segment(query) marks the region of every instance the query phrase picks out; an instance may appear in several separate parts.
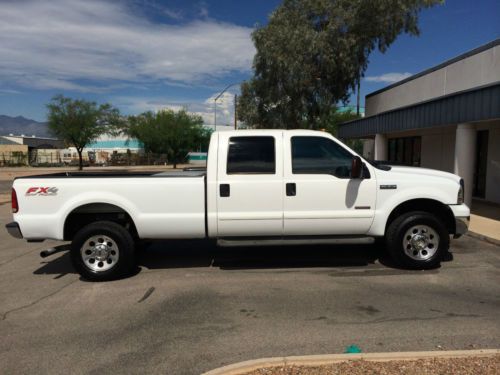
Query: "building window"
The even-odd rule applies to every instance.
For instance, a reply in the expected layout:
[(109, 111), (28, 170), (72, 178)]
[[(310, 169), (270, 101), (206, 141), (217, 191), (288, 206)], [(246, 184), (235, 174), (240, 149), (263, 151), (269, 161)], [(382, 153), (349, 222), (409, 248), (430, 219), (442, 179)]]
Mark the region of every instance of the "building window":
[(350, 178), (352, 159), (353, 155), (345, 149), (333, 141), (324, 137), (304, 136), (295, 136), (291, 138), (292, 158), (292, 174), (330, 174), (340, 178)]
[(227, 174), (275, 174), (275, 141), (274, 137), (266, 136), (244, 136), (240, 137), (231, 137), (229, 140), (229, 145), (227, 161)]
[(406, 137), (402, 138), (393, 138), (389, 139), (388, 144), (389, 151), (388, 154), (388, 161), (397, 164), (412, 166), (420, 166), (421, 158), (421, 137)]

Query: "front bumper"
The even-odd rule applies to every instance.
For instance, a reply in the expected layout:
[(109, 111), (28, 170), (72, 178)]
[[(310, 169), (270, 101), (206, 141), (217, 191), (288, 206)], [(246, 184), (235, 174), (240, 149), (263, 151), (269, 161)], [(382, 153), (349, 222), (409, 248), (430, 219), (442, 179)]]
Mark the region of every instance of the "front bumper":
[(23, 236), (19, 226), (17, 222), (13, 222), (6, 224), (6, 226), (5, 226), (9, 234), (14, 237), (22, 240)]
[(470, 222), (470, 216), (466, 216), (468, 217), (455, 217), (455, 231), (454, 238), (458, 238), (467, 233)]

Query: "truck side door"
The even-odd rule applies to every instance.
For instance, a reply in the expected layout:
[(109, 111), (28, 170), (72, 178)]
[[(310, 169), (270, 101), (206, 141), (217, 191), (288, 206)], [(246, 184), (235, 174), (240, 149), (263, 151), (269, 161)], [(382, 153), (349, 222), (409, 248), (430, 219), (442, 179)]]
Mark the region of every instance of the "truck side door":
[(237, 236), (281, 236), (283, 232), (283, 165), (282, 132), (253, 132), (246, 135), (243, 131), (241, 135), (219, 133), (219, 143), (217, 181), (217, 211), (218, 237)]
[(284, 235), (357, 235), (365, 234), (369, 229), (374, 217), (376, 198), (376, 185), (374, 176), (368, 177), (365, 172), (365, 179), (350, 179), (350, 173), (353, 154), (328, 136), (296, 135), (285, 132), (284, 137), (285, 158), (284, 179), (284, 187), (286, 194), (284, 201)]

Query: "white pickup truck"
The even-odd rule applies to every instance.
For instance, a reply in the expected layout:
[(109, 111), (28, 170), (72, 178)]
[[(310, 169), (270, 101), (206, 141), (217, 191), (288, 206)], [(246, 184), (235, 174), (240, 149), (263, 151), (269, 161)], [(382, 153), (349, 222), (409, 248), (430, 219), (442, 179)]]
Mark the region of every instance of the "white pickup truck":
[(156, 173), (63, 173), (15, 178), (12, 191), (12, 208), (14, 221), (6, 226), (12, 236), (33, 241), (48, 239), (71, 241), (71, 257), (74, 267), (84, 278), (97, 281), (122, 277), (134, 269), (135, 244), (142, 239), (181, 239), (212, 238), (224, 246), (349, 243), (372, 243), (377, 238), (385, 238), (387, 249), (395, 260), (405, 267), (423, 269), (437, 266), (449, 247), (450, 235), (457, 237), (467, 232), (470, 210), (464, 203), (464, 183), (457, 175), (429, 169), (375, 165), (366, 161), (328, 133), (303, 130), (240, 130), (214, 133), (211, 138), (206, 170)]

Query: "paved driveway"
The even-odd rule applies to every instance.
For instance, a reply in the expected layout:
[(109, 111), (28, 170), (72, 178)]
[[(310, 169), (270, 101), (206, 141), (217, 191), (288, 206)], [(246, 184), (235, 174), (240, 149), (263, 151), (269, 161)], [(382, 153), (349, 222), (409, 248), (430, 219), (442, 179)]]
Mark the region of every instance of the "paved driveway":
[[(177, 243), (173, 242), (157, 243), (140, 255), (141, 271), (132, 278), (108, 283), (89, 283), (83, 281), (72, 271), (67, 253), (59, 253), (47, 259), (38, 257), (39, 250), (49, 247), (52, 243), (30, 244), (10, 238), (0, 227), (0, 373), (140, 373), (195, 374), (226, 364), (260, 357), (305, 354), (340, 353), (349, 345), (356, 344), (366, 352), (481, 348), (500, 348), (500, 247), (466, 237), (453, 242), (453, 261), (443, 263), (442, 268), (430, 271), (406, 271), (381, 264), (374, 246), (299, 247), (247, 249), (218, 249), (204, 242)], [(8, 205), (1, 205), (0, 212), (2, 225), (10, 219)]]

